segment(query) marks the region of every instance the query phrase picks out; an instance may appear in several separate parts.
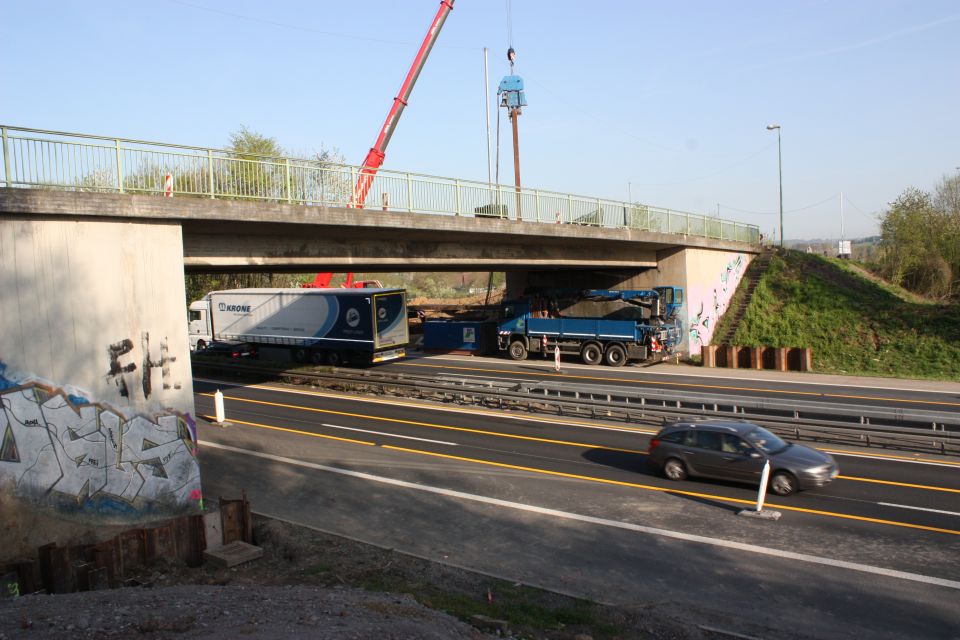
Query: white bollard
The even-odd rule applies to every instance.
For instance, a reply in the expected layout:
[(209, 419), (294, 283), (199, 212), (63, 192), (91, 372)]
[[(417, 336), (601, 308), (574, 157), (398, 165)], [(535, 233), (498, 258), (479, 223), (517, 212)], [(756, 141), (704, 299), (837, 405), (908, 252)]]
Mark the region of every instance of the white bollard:
[(737, 515), (750, 517), (767, 520), (777, 520), (781, 517), (781, 512), (774, 510), (763, 511), (763, 507), (770, 473), (770, 461), (766, 460), (761, 473), (760, 486), (758, 493), (757, 502), (755, 510), (749, 508), (740, 510)]
[(172, 198), (173, 196), (173, 181), (172, 174), (168, 172), (165, 174), (164, 183), (164, 196)]
[(764, 504), (768, 481), (769, 480), (770, 466), (769, 460), (766, 460), (762, 471), (757, 501), (756, 512), (761, 512)]
[(225, 421), (223, 396), (222, 392), (218, 389), (214, 395), (215, 405), (215, 413), (216, 423), (221, 424)]

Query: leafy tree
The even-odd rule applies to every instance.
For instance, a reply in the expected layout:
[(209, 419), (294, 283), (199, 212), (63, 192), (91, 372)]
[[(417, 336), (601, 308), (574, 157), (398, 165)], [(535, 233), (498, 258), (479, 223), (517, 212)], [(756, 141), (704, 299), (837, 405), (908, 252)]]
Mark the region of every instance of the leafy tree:
[(934, 195), (914, 188), (907, 189), (897, 198), (883, 217), (881, 227), (883, 256), (881, 260), (881, 272), (895, 284), (921, 294), (941, 299), (945, 299), (960, 293), (960, 195), (960, 177), (944, 179)]

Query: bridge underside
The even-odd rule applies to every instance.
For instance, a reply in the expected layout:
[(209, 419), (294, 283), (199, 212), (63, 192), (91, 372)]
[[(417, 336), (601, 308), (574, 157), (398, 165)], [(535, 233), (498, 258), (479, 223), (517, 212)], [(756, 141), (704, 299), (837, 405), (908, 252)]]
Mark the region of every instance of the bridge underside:
[(184, 268), (189, 272), (266, 271), (445, 271), (592, 269), (621, 271), (656, 267), (658, 252), (677, 247), (701, 248), (710, 250), (752, 252), (757, 248), (746, 243), (677, 234), (565, 224), (536, 223), (460, 216), (415, 214), (327, 207), (183, 197), (176, 198), (26, 189), (0, 189), (0, 214), (74, 219), (114, 219), (118, 222), (179, 223), (182, 230)]
[[(234, 271), (478, 271), (528, 269), (573, 269), (647, 268), (656, 266), (656, 247), (645, 243), (612, 241), (608, 239), (581, 237), (574, 243), (567, 237), (537, 237), (517, 232), (515, 223), (482, 220), (482, 226), (495, 227), (497, 232), (475, 230), (478, 222), (467, 218), (471, 230), (464, 230), (454, 219), (442, 232), (390, 225), (391, 220), (381, 220), (383, 227), (354, 229), (313, 226), (291, 230), (290, 226), (270, 223), (246, 226), (232, 225), (225, 236), (223, 223), (188, 221), (183, 223), (185, 269), (189, 272)], [(356, 216), (370, 216), (375, 214), (352, 212)]]

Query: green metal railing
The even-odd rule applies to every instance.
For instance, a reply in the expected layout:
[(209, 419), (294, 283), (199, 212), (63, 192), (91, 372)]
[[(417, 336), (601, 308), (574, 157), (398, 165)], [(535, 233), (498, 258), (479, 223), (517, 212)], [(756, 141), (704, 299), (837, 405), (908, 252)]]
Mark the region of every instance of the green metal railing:
[[(171, 175), (175, 196), (253, 200), (314, 206), (355, 207), (354, 190), (361, 167), (307, 159), (235, 153), (231, 151), (71, 133), (1, 126), (4, 186), (81, 191), (163, 195), (166, 175)], [(525, 188), (517, 192), (515, 187), (381, 169), (373, 180), (365, 208), (388, 211), (515, 220), (529, 222), (621, 228), (756, 243), (760, 242), (758, 226), (646, 205)]]

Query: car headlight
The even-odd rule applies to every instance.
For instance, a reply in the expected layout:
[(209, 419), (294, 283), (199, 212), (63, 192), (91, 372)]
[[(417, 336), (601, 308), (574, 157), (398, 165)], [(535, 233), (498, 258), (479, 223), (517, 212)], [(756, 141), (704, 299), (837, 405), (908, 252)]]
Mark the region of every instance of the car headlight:
[(831, 469), (831, 464), (823, 464), (817, 466), (811, 467), (804, 469), (805, 473), (816, 476), (828, 475)]

